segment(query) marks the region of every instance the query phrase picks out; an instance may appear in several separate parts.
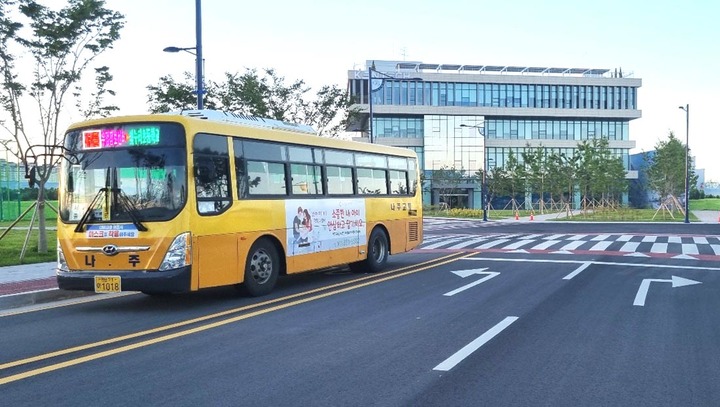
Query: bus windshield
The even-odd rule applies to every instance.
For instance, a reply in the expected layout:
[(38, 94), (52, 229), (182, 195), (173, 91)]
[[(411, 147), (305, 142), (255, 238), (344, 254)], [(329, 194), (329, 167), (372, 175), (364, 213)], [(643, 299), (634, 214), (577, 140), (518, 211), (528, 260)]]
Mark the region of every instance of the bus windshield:
[[(68, 134), (66, 141), (71, 156), (62, 165), (62, 178), (60, 196), (60, 219), (65, 222), (97, 223), (102, 222), (138, 222), (168, 220), (176, 216), (185, 204), (187, 197), (186, 155), (183, 141), (170, 142), (152, 141), (145, 145), (122, 145), (118, 142), (111, 146), (107, 145), (94, 149), (88, 148), (87, 131), (75, 131)], [(111, 129), (116, 132), (126, 130), (132, 126), (116, 126)], [(182, 138), (182, 128), (171, 128), (165, 133), (175, 133), (179, 130)], [(159, 125), (158, 129), (175, 126)]]

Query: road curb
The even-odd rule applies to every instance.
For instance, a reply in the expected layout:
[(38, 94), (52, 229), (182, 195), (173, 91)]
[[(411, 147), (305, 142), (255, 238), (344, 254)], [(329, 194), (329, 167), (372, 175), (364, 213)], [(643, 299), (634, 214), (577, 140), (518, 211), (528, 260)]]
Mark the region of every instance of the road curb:
[(0, 296), (0, 309), (8, 309), (39, 304), (50, 302), (83, 297), (97, 294), (93, 292), (64, 290), (55, 288), (51, 289), (43, 290)]

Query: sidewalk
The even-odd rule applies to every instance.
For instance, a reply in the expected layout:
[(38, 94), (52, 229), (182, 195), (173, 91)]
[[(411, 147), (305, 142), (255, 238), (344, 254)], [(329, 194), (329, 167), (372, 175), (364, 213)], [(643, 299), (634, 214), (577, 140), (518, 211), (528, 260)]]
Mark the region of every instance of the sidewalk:
[[(48, 262), (46, 263), (27, 264), (21, 265), (0, 267), (0, 310), (82, 296), (95, 294), (91, 292), (58, 290), (55, 275), (56, 262)], [(701, 221), (693, 223), (720, 223), (720, 213), (716, 211), (693, 211), (692, 213)], [(542, 215), (538, 214), (533, 216), (533, 221), (543, 221), (564, 218), (564, 214), (551, 213)], [(524, 216), (516, 220), (512, 218), (496, 222), (531, 221), (530, 216)]]

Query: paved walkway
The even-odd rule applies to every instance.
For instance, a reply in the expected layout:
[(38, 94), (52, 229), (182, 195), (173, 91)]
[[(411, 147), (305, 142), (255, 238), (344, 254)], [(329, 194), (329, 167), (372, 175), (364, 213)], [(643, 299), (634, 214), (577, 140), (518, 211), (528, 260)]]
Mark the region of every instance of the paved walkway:
[[(40, 263), (0, 267), (0, 309), (11, 308), (56, 300), (62, 298), (70, 298), (76, 296), (89, 295), (85, 292), (73, 291), (66, 291), (58, 289), (55, 278), (56, 262)], [(692, 213), (703, 223), (720, 223), (720, 211), (693, 211)], [(558, 213), (532, 216), (534, 221), (553, 220), (558, 219)], [(519, 217), (519, 221), (530, 221), (530, 216)], [(513, 217), (503, 221), (516, 221)]]

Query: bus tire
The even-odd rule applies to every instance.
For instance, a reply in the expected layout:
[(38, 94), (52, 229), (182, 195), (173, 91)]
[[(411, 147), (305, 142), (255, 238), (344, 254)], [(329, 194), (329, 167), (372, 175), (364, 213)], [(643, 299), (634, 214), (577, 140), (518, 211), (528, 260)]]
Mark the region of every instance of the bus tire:
[(385, 232), (381, 228), (377, 227), (371, 232), (367, 247), (367, 257), (365, 260), (349, 264), (351, 271), (357, 273), (376, 273), (382, 270), (387, 262), (389, 255), (389, 240)]
[(270, 293), (276, 284), (279, 274), (281, 265), (276, 248), (269, 239), (260, 239), (253, 244), (247, 256), (244, 276), (243, 291), (252, 296), (261, 296)]

